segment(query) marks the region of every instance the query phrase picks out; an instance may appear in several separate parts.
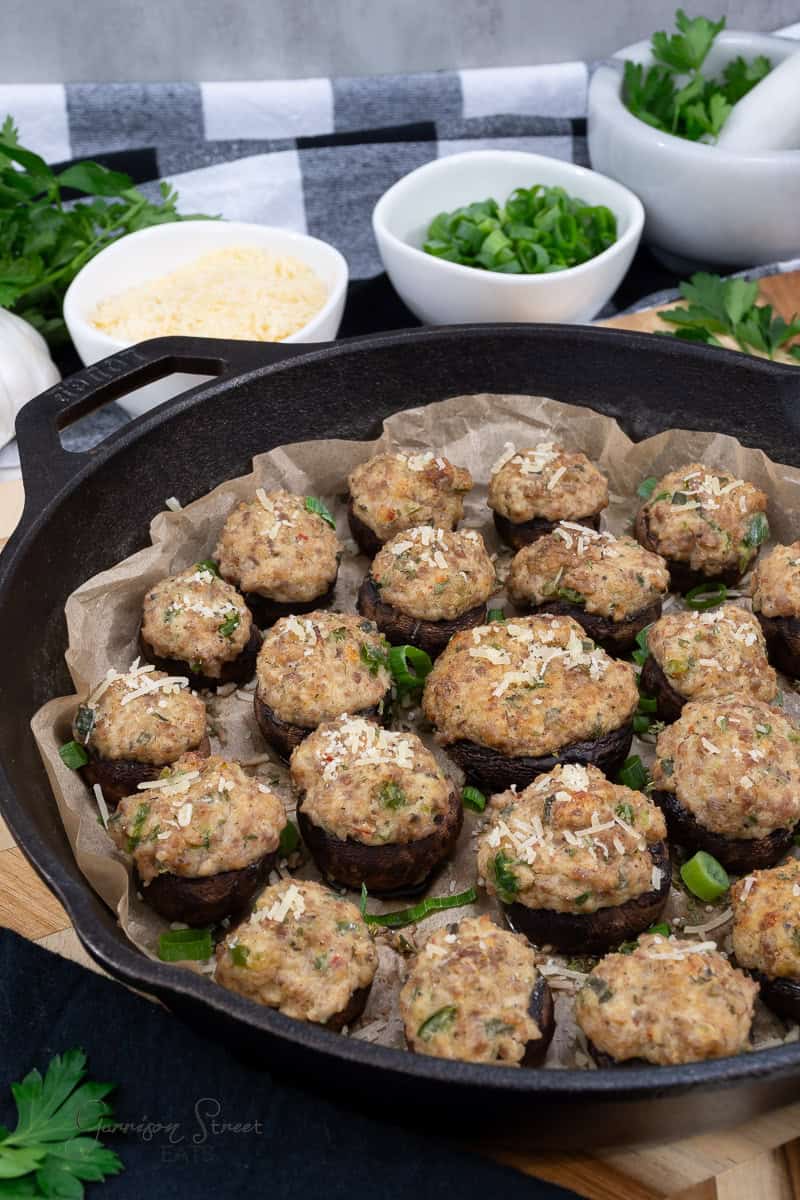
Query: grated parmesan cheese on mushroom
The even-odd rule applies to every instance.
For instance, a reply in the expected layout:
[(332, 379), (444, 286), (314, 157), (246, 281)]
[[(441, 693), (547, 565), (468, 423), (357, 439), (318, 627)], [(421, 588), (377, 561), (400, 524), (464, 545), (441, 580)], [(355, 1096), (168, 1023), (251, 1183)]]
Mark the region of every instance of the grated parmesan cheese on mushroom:
[(380, 591), (381, 601), (419, 620), (433, 621), (454, 620), (472, 608), (485, 603), (495, 589), (495, 571), (480, 534), (473, 530), (454, 531), (417, 525), (389, 540), (376, 556), (369, 574)]
[(570, 452), (552, 441), (517, 451), (510, 445), (493, 466), (489, 484), (488, 505), (499, 515), (517, 524), (538, 518), (554, 521), (583, 518), (600, 513), (608, 505), (608, 485), (606, 477), (581, 453)]
[(431, 452), (408, 454), (398, 453), (380, 453), (353, 469), (348, 479), (353, 514), (384, 543), (401, 531), (420, 525), (454, 529), (463, 516), (463, 497), (473, 486), (471, 474), (464, 468), (456, 467), (442, 456), (436, 456)]
[(749, 612), (733, 603), (725, 603), (718, 608), (704, 612), (682, 610), (666, 613), (648, 631), (648, 649), (674, 689), (682, 696), (693, 699), (720, 691), (747, 690), (762, 701), (771, 701), (777, 692), (777, 676), (767, 660), (766, 644), (758, 620)]

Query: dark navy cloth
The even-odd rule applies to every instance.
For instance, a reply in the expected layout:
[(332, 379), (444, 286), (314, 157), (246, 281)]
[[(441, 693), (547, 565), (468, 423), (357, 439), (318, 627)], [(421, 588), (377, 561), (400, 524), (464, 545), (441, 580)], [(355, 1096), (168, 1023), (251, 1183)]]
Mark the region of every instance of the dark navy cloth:
[[(304, 1089), (243, 1065), (220, 1046), (203, 1039), (159, 1006), (90, 971), (42, 949), (7, 930), (0, 930), (0, 1123), (13, 1127), (16, 1122), (9, 1086), (35, 1066), (43, 1071), (54, 1054), (79, 1046), (87, 1052), (91, 1079), (119, 1084), (111, 1099), (120, 1131), (102, 1139), (119, 1154), (127, 1169), (101, 1185), (87, 1185), (88, 1198), (98, 1194), (105, 1200), (259, 1196), (271, 1200), (298, 1197), (331, 1200), (430, 1200), (500, 1197), (504, 1200), (568, 1200), (574, 1194), (450, 1146), (445, 1141), (347, 1110)], [(480, 1127), (480, 1111), (474, 1112), (475, 1128)]]

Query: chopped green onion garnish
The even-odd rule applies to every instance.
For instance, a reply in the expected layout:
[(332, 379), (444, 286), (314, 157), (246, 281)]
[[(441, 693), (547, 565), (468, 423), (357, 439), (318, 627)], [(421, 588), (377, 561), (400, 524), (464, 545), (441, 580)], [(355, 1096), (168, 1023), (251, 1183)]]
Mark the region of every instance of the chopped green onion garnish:
[(369, 924), (392, 928), (400, 928), (421, 920), (432, 912), (464, 906), (475, 902), (477, 898), (477, 891), (473, 887), (461, 893), (439, 897), (427, 897), (415, 905), (408, 908), (384, 914), (369, 914), (366, 910), (368, 893), (366, 887), (362, 883), (361, 902), (361, 911), (365, 921)]
[(599, 254), (616, 241), (617, 223), (613, 211), (602, 205), (590, 205), (560, 188), (535, 184), (532, 188), (515, 188), (502, 207), (492, 198), (465, 205), (450, 212), (440, 212), (430, 223), (423, 246), (425, 252), (448, 261), (471, 267), (515, 275), (548, 273), (577, 265)]
[(666, 922), (660, 922), (652, 925), (646, 930), (647, 933), (652, 934), (657, 934), (668, 938), (671, 934), (671, 926)]
[(424, 651), (411, 645), (390, 647), (389, 654), (389, 666), (395, 683), (401, 691), (413, 691), (421, 689), (427, 676), (432, 669), (432, 662), (428, 654)]
[(237, 609), (231, 609), (222, 624), (218, 627), (218, 631), (221, 636), (230, 638), (239, 626), (240, 622), (240, 615)]
[(195, 569), (199, 572), (208, 572), (217, 577), (219, 577), (219, 571), (217, 563), (213, 559), (208, 559), (197, 563)]
[(74, 723), (76, 733), (81, 739), (83, 744), (86, 745), (93, 730), (95, 723), (96, 715), (94, 709), (88, 705), (80, 705), (77, 711)]
[(638, 755), (633, 755), (626, 759), (616, 778), (617, 783), (636, 791), (644, 791), (649, 781), (649, 773)]
[(210, 958), (213, 948), (211, 933), (210, 929), (182, 929), (162, 933), (159, 938), (158, 949), (158, 956), (162, 961), (171, 962), (190, 960), (200, 961)]
[(686, 593), (684, 598), (687, 606), (692, 609), (702, 611), (716, 607), (727, 599), (727, 587), (721, 580), (707, 584), (700, 584)]
[(710, 902), (724, 894), (729, 889), (729, 878), (724, 868), (713, 856), (701, 850), (683, 864), (680, 870), (681, 878), (689, 891), (703, 901)]
[(556, 596), (560, 599), (577, 606), (585, 605), (586, 600), (582, 593), (570, 587), (559, 587), (556, 591)]
[(636, 490), (637, 495), (644, 500), (649, 500), (658, 482), (657, 477), (651, 476), (642, 480)]
[(637, 649), (633, 651), (632, 656), (634, 662), (641, 667), (644, 663), (649, 654), (648, 639), (649, 630), (652, 625), (648, 625), (637, 633), (635, 641), (636, 641)]
[(287, 856), (297, 849), (301, 839), (299, 832), (295, 824), (291, 821), (287, 821), (287, 823), (281, 832), (279, 844), (279, 853), (284, 856)]
[(649, 713), (657, 711), (657, 699), (655, 698), (640, 694), (638, 706), (638, 712)]
[(437, 1033), (447, 1031), (452, 1025), (457, 1015), (458, 1009), (452, 1005), (447, 1005), (436, 1011), (419, 1026), (417, 1034), (423, 1041), (428, 1041)]
[(319, 499), (313, 496), (305, 496), (305, 506), (306, 510), (317, 515), (333, 528), (336, 529), (336, 523), (332, 514), (325, 504)]
[(487, 623), (492, 623), (496, 622), (503, 623), (506, 621), (505, 611), (500, 608), (492, 608), (487, 611)]
[(750, 521), (747, 533), (744, 541), (747, 546), (755, 548), (768, 539), (770, 533), (769, 526), (767, 519), (763, 513), (760, 512), (753, 515)]
[(87, 764), (89, 759), (87, 754), (83, 747), (73, 740), (61, 746), (59, 754), (65, 765), (71, 769), (75, 770)]
[(487, 802), (486, 797), (480, 790), (473, 786), (465, 786), (462, 790), (462, 800), (464, 807), (477, 812), (484, 812)]

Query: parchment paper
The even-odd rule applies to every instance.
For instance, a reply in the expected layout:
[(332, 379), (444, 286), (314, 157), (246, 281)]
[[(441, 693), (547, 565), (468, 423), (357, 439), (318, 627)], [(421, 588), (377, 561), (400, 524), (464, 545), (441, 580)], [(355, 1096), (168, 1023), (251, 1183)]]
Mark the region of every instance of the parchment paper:
[[(586, 452), (610, 477), (610, 502), (603, 523), (615, 533), (630, 531), (638, 502), (634, 491), (642, 478), (698, 459), (760, 485), (770, 497), (769, 517), (773, 540), (790, 542), (800, 530), (800, 470), (772, 463), (761, 451), (743, 447), (734, 437), (676, 429), (634, 445), (615, 421), (590, 410), (539, 397), (486, 395), (456, 397), (389, 417), (377, 442), (330, 440), (292, 444), (255, 457), (251, 474), (224, 483), (178, 512), (157, 511), (149, 527), (152, 545), (86, 582), (69, 597), (66, 608), (69, 642), (66, 658), (77, 694), (48, 702), (33, 718), (32, 726), (76, 860), (88, 881), (115, 912), (128, 936), (143, 953), (153, 956), (165, 922), (148, 908), (130, 885), (130, 867), (101, 825), (93, 798), (79, 776), (63, 764), (57, 750), (68, 739), (75, 708), (111, 667), (125, 671), (138, 652), (136, 641), (144, 592), (156, 581), (210, 555), (228, 512), (260, 486), (320, 496), (332, 510), (345, 548), (335, 599), (336, 609), (353, 612), (357, 589), (369, 565), (348, 536), (344, 496), (350, 469), (382, 449), (435, 450), (471, 470), (476, 485), (467, 498), (464, 525), (482, 530), (502, 582), (512, 555), (497, 539), (486, 500), (489, 469), (508, 441), (520, 448), (544, 439)], [(240, 760), (281, 795), (289, 817), (295, 809), (286, 770), (266, 747), (253, 717), (252, 685), (207, 699), (213, 749)], [(396, 1047), (404, 1043), (396, 1004), (408, 946), (421, 943), (436, 927), (468, 914), (468, 909), (437, 913), (402, 935), (379, 933), (380, 966), (366, 1014), (349, 1034)], [(556, 997), (557, 1032), (546, 1063), (550, 1066), (591, 1066), (572, 1016), (572, 997), (590, 963), (544, 955)], [(437, 895), (464, 890), (476, 882), (474, 839), (483, 817), (468, 812), (456, 855), (437, 878), (431, 890)], [(689, 924), (706, 922), (725, 908), (690, 903), (674, 889), (666, 915)], [(798, 1036), (759, 1004), (755, 1041), (764, 1044)], [(413, 708), (405, 711), (399, 722), (419, 732), (449, 775), (460, 784), (463, 776), (436, 746)], [(728, 922), (708, 935), (730, 949)], [(494, 901), (482, 894), (472, 911), (498, 912)], [(636, 739), (633, 751), (651, 761), (652, 744)], [(798, 708), (791, 682), (783, 681), (787, 709)], [(304, 860), (298, 872), (315, 878), (314, 865)], [(375, 911), (404, 906), (374, 902)], [(210, 972), (212, 967), (187, 964), (184, 968)], [(672, 596), (666, 607), (681, 603)]]

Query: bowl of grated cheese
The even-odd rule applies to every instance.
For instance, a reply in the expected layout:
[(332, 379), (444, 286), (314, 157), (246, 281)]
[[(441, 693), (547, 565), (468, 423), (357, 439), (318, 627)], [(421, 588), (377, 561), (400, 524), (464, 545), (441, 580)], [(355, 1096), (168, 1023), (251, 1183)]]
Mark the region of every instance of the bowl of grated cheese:
[[(286, 230), (249, 223), (195, 220), (156, 226), (124, 236), (97, 255), (76, 276), (64, 297), (64, 322), (85, 366), (142, 341), (166, 335), (288, 342), (325, 342), (335, 339), (342, 317), (348, 280), (347, 262), (336, 248), (318, 239)], [(208, 377), (175, 374), (125, 396), (119, 403), (134, 417)]]

